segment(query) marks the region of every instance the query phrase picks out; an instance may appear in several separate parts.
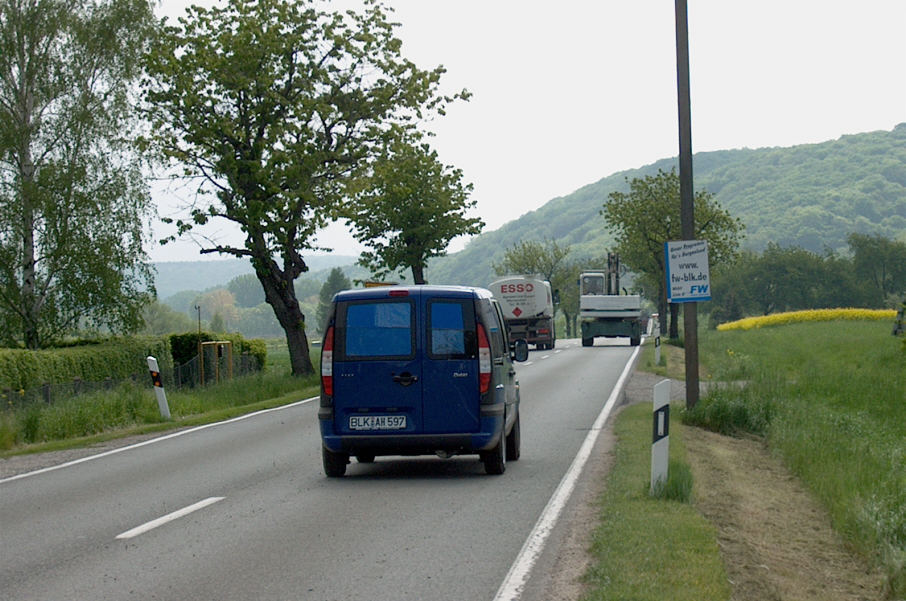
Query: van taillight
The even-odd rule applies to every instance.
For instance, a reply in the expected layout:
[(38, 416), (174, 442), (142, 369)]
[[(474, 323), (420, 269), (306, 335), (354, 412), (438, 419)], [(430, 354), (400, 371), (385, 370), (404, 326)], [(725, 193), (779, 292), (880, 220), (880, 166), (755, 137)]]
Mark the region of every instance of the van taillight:
[(333, 396), (333, 349), (334, 327), (330, 326), (327, 331), (324, 340), (321, 356), (321, 376), (322, 386), (325, 394), (329, 396)]
[(477, 324), (478, 351), (479, 367), (479, 390), (481, 394), (487, 393), (490, 387), (492, 366), (490, 346), (484, 328), (481, 324)]

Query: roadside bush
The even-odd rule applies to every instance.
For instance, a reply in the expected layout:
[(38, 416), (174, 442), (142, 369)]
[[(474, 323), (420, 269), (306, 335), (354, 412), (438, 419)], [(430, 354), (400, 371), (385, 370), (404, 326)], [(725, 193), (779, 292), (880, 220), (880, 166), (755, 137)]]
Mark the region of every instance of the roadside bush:
[(745, 390), (731, 390), (725, 386), (712, 390), (707, 397), (700, 399), (692, 410), (682, 410), (681, 419), (684, 424), (695, 426), (730, 436), (739, 436), (746, 433), (762, 436), (766, 435), (775, 411), (773, 402), (769, 399)]

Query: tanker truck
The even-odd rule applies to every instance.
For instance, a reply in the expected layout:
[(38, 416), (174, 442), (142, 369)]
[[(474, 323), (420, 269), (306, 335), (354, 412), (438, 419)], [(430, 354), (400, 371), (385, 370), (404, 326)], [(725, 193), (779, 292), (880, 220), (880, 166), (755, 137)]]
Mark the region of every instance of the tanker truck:
[(615, 253), (609, 253), (607, 271), (587, 271), (580, 274), (579, 282), (580, 292), (580, 307), (579, 316), (583, 346), (593, 346), (595, 337), (628, 337), (632, 346), (639, 346), (641, 339), (641, 298), (637, 295), (620, 294), (620, 265), (619, 256)]
[(555, 343), (554, 314), (553, 300), (550, 283), (544, 280), (530, 276), (508, 276), (490, 284), (489, 288), (494, 296), (499, 302), (509, 330), (509, 343), (521, 338), (530, 344), (534, 344), (537, 349), (552, 349)]

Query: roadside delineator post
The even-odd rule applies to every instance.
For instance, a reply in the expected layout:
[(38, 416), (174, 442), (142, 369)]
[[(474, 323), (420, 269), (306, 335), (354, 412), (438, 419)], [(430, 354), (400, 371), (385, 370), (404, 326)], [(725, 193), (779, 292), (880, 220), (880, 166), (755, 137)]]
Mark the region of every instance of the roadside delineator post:
[(663, 380), (654, 386), (652, 448), (651, 459), (651, 494), (654, 494), (657, 488), (666, 484), (668, 476), (669, 444), (669, 420), (670, 380)]
[(657, 325), (657, 334), (655, 338), (655, 355), (654, 362), (656, 366), (659, 366), (661, 361), (661, 342), (660, 329)]
[(158, 363), (155, 357), (148, 355), (147, 361), (158, 404), (159, 410), (162, 417), (166, 420), (171, 419), (171, 416), (160, 374)]

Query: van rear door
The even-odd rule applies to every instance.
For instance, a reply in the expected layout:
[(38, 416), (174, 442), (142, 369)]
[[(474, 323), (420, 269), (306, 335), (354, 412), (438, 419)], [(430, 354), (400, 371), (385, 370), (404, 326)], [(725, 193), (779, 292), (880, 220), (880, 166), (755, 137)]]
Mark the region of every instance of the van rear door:
[(350, 434), (406, 433), (420, 430), (422, 425), (422, 382), (421, 363), (418, 359), (416, 303), (411, 296), (342, 301), (337, 304), (337, 311), (333, 371), (335, 414), (334, 428), (339, 435)]
[(480, 424), (479, 405), (479, 370), (474, 297), (470, 294), (460, 297), (428, 297), (423, 301), (426, 318), (426, 337), (425, 360), (423, 364), (424, 384), (422, 391), (424, 433), (461, 433), (478, 432)]

